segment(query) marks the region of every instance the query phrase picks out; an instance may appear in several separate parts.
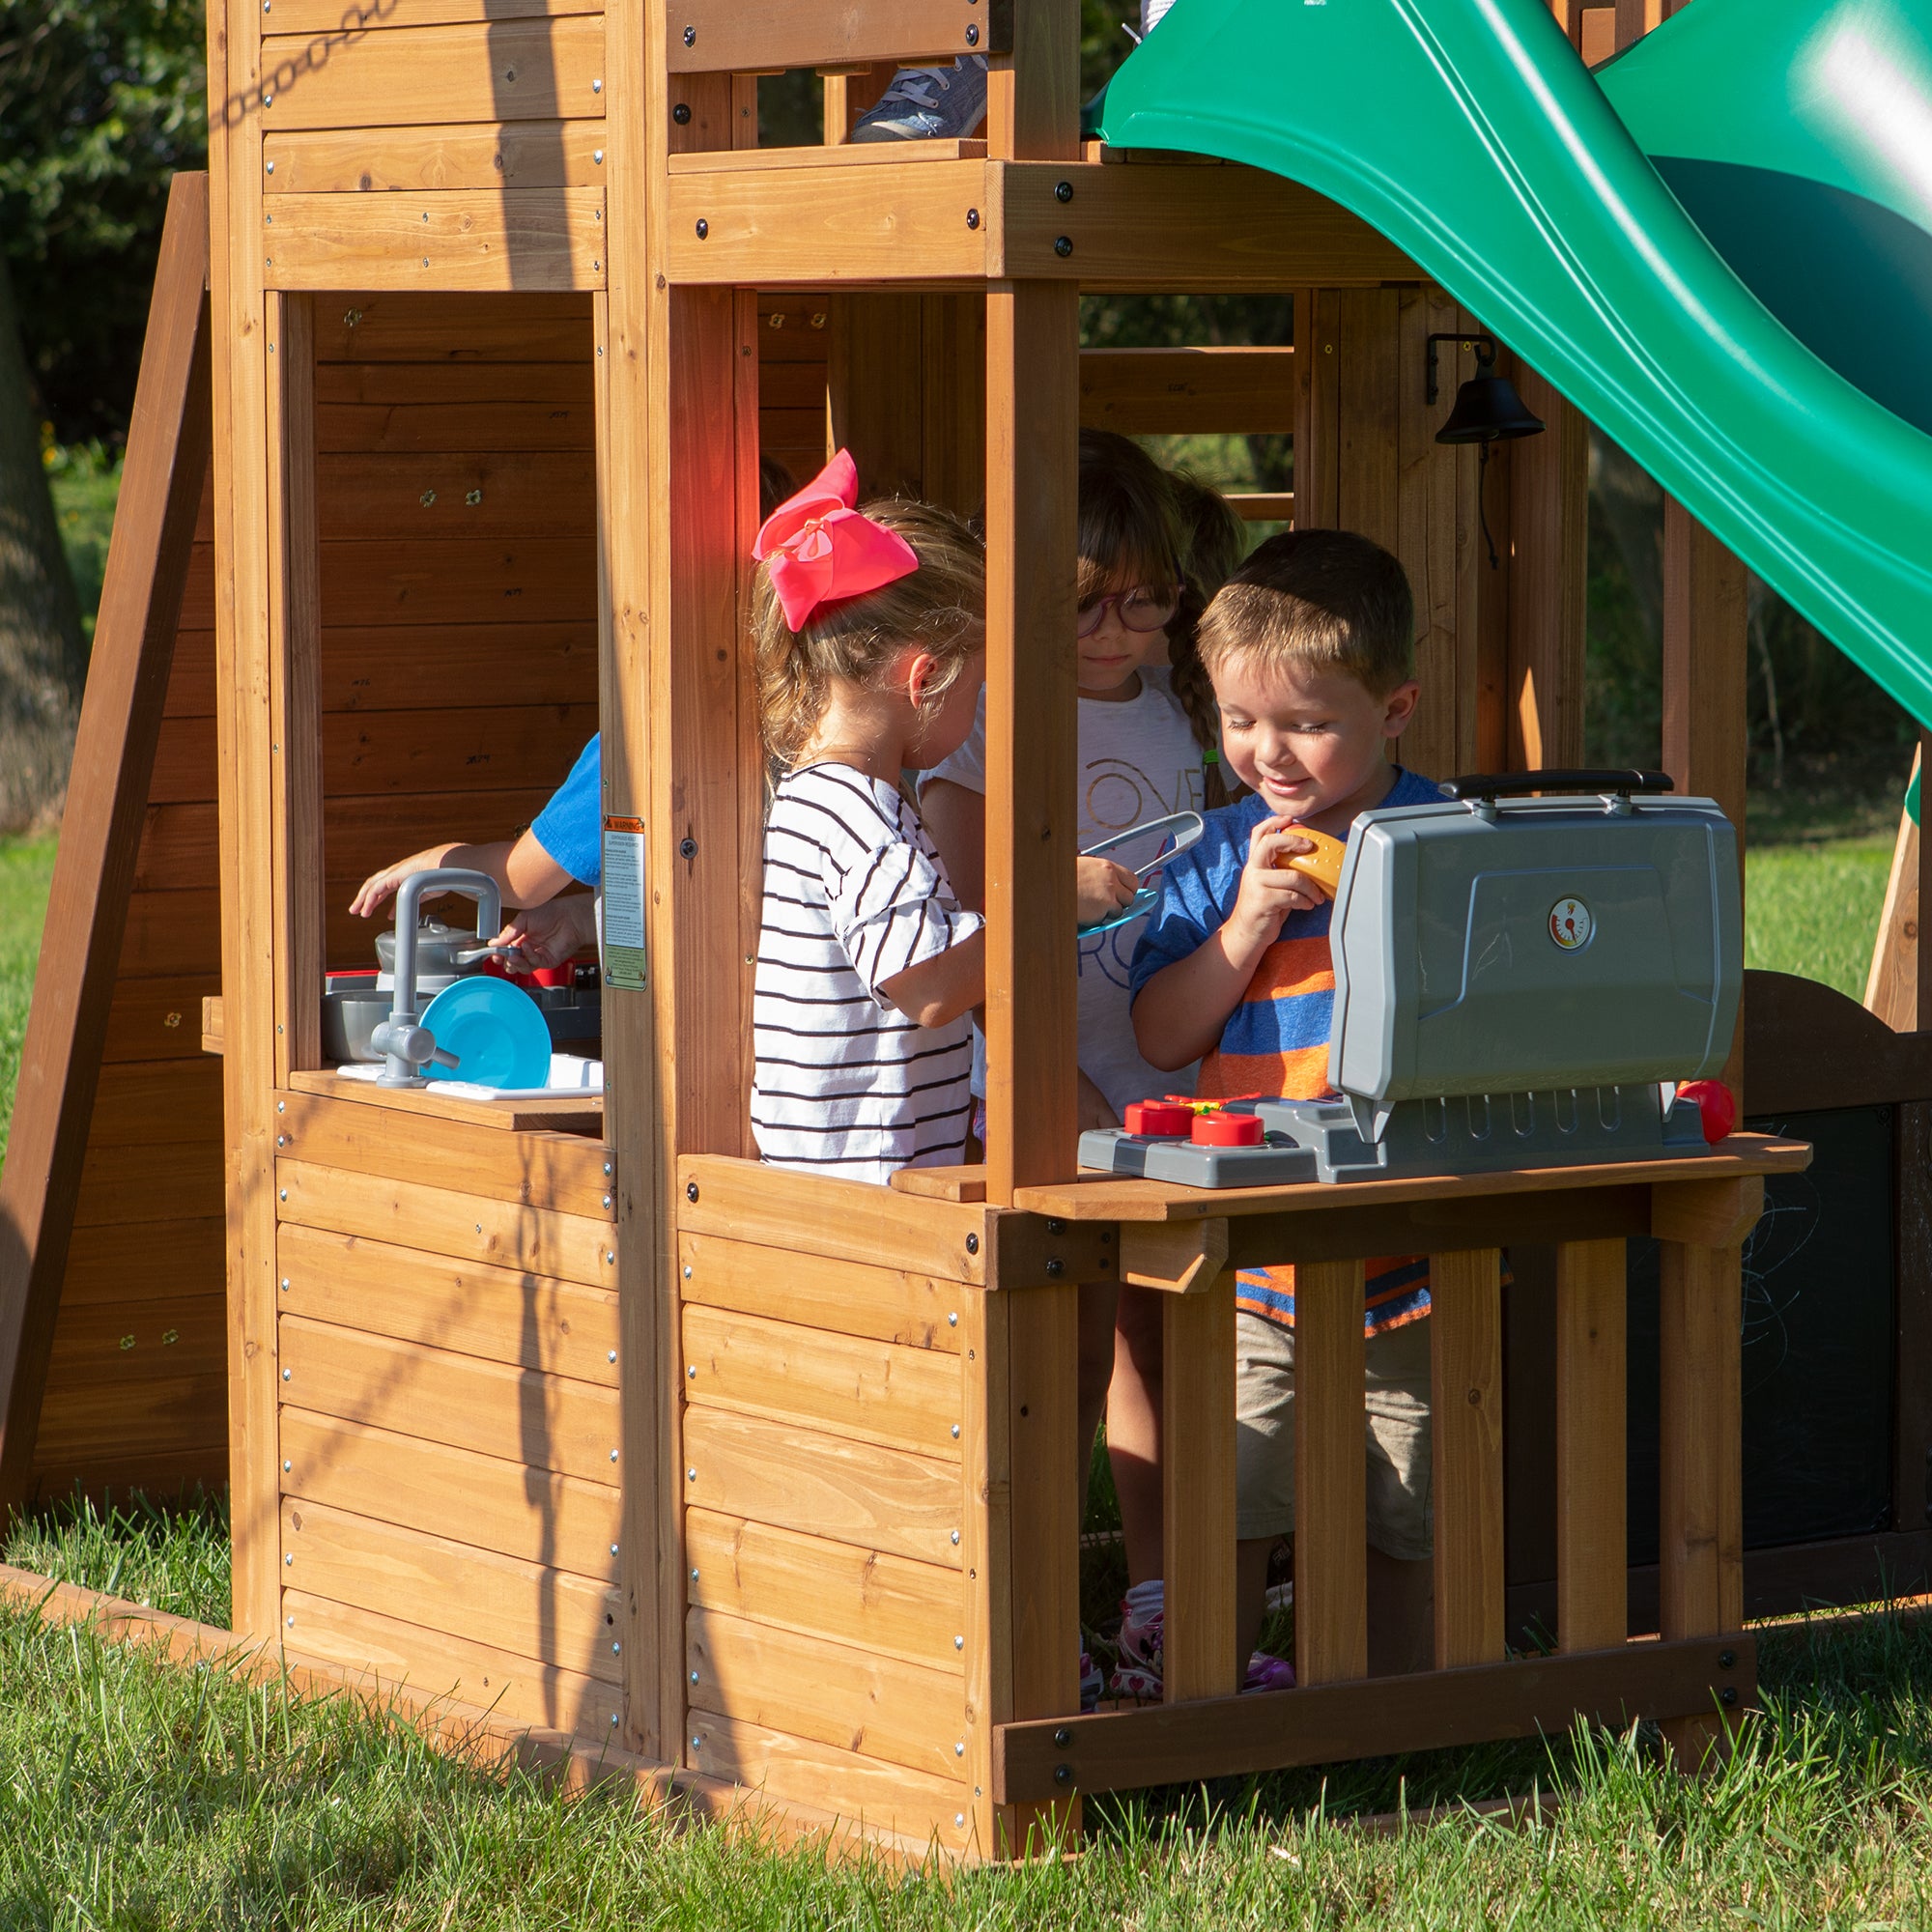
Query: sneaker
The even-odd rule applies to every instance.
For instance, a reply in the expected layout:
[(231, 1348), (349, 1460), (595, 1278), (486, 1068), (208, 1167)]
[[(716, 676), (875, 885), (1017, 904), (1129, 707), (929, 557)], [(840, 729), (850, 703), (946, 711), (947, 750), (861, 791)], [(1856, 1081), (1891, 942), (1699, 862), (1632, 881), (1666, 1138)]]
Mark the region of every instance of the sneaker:
[(986, 58), (979, 54), (961, 57), (952, 68), (921, 68), (900, 70), (890, 87), (854, 126), (849, 138), (854, 143), (934, 138), (958, 139), (970, 136), (985, 114), (987, 94)]
[(1114, 1696), (1141, 1702), (1159, 1702), (1163, 1695), (1162, 1660), (1164, 1609), (1155, 1609), (1142, 1616), (1123, 1604), (1123, 1617), (1117, 1644), (1117, 1664), (1111, 1685)]
[(1091, 1712), (1096, 1708), (1104, 1687), (1104, 1675), (1089, 1651), (1084, 1648), (1079, 1653), (1079, 1674), (1080, 1707), (1083, 1712)]
[(1258, 1650), (1251, 1654), (1241, 1692), (1289, 1690), (1294, 1688), (1296, 1681), (1293, 1667), (1288, 1661)]

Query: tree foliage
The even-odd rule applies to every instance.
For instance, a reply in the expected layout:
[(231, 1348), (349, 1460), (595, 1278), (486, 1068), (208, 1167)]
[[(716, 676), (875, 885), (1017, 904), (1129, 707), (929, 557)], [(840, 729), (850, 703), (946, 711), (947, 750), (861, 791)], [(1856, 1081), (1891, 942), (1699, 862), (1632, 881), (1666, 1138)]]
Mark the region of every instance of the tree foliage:
[(118, 440), (126, 431), (171, 173), (206, 164), (204, 14), (201, 0), (0, 0), (0, 245), (8, 256), (28, 366), (41, 409), (59, 441)]

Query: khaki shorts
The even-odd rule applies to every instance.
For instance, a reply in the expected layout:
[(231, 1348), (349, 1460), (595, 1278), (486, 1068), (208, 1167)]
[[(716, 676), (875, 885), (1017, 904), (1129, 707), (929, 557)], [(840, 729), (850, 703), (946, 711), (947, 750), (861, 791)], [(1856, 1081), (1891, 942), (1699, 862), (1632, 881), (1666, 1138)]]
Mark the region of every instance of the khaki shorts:
[[(1366, 1344), (1367, 1542), (1397, 1560), (1420, 1559), (1433, 1552), (1430, 1321), (1423, 1319), (1369, 1339)], [(1290, 1533), (1294, 1525), (1293, 1330), (1241, 1310), (1236, 1315), (1236, 1536), (1243, 1541)]]

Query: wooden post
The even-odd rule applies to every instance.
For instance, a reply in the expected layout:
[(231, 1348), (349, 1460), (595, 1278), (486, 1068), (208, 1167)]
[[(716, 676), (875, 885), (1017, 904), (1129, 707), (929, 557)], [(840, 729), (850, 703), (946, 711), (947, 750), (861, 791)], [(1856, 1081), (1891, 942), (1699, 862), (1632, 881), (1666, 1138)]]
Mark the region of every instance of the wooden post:
[(1432, 1255), (1430, 1275), (1434, 1469), (1435, 1660), (1437, 1669), (1500, 1661), (1505, 1645), (1500, 1252), (1488, 1249)]
[(1516, 441), (1510, 447), (1508, 639), (1510, 763), (1519, 770), (1581, 765), (1587, 578), (1588, 432), (1584, 417), (1540, 376), (1520, 364), (1515, 377), (1525, 405), (1548, 425), (1543, 434)]
[(1295, 1277), (1295, 1668), (1299, 1685), (1311, 1686), (1364, 1677), (1367, 1669), (1365, 1337), (1363, 1265), (1356, 1262), (1297, 1264)]
[(8, 1157), (0, 1171), (0, 1521), (27, 1499), (39, 1418), (99, 1067), (210, 447), (210, 348), (205, 287), (209, 247), (208, 182), (203, 174), (179, 174), (171, 185), (119, 497), (16, 1089)]
[(1222, 1271), (1203, 1291), (1163, 1296), (1163, 1517), (1165, 1598), (1163, 1674), (1166, 1702), (1233, 1694), (1239, 1689), (1236, 1652), (1235, 1412), (1236, 1276)]
[[(1747, 632), (1746, 566), (1671, 498), (1664, 505), (1662, 651), (1662, 763), (1681, 794), (1712, 796), (1736, 827), (1741, 894), (1746, 835), (1746, 775), (1747, 741)], [(1721, 1078), (1734, 1094), (1742, 1089), (1743, 1009)]]
[(987, 702), (985, 880), (988, 931), (986, 984), (988, 1199), (1010, 1204), (1015, 1187), (1070, 1179), (1074, 1171), (1076, 993), (1074, 905), (1076, 712), (1073, 670), (1078, 348), (1077, 295), (1071, 284), (994, 284), (987, 297)]
[(1557, 1642), (1564, 1653), (1599, 1649), (1625, 1642), (1628, 1635), (1626, 1413), (1627, 1264), (1623, 1239), (1562, 1243), (1556, 1250), (1556, 1399)]
[[(1932, 973), (1932, 948), (1922, 954), (1918, 941), (1923, 850), (1919, 825), (1901, 808), (1892, 861), (1862, 1004), (1897, 1032), (1917, 1031), (1919, 1010), (1932, 1010), (1932, 1003), (1920, 1005), (1920, 975)], [(1924, 768), (1924, 742), (1927, 734), (1922, 728), (1912, 770), (1912, 779), (1918, 779)]]
[(280, 1586), (276, 1378), (274, 1109), (277, 1064), (276, 977), (275, 738), (270, 665), (270, 466), (279, 461), (279, 421), (270, 419), (264, 279), (272, 249), (263, 215), (261, 9), (256, 0), (219, 0), (209, 13), (210, 178), (217, 723), (222, 895), (223, 1080), (228, 1162), (226, 1199), (229, 1249), (232, 1625), (239, 1639), (265, 1639), (279, 1631)]
[[(1661, 1242), (1661, 1480), (1660, 1587), (1661, 1633), (1665, 1640), (1736, 1632), (1743, 1622), (1741, 1417), (1741, 1248), (1703, 1248), (1667, 1240)], [(1682, 1765), (1695, 1772), (1722, 1734), (1719, 1715), (1667, 1719), (1662, 1729)]]

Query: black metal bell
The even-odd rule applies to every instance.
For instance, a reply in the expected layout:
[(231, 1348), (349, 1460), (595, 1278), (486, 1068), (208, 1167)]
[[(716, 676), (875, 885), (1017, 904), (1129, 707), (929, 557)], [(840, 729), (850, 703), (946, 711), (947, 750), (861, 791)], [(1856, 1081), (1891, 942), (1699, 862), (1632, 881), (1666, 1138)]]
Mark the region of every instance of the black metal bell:
[(1545, 431), (1545, 423), (1528, 411), (1516, 388), (1507, 378), (1484, 369), (1461, 385), (1453, 409), (1435, 440), (1445, 444), (1484, 443), (1531, 436)]

